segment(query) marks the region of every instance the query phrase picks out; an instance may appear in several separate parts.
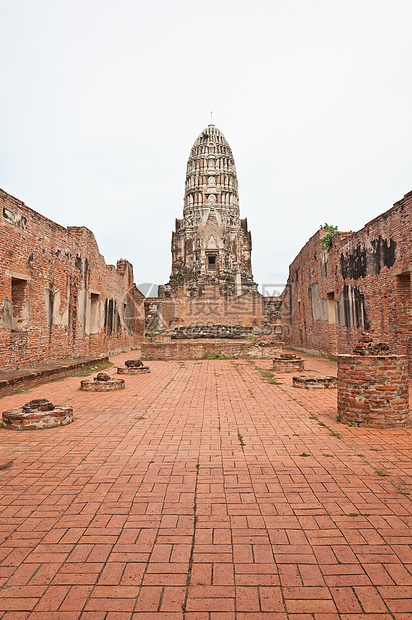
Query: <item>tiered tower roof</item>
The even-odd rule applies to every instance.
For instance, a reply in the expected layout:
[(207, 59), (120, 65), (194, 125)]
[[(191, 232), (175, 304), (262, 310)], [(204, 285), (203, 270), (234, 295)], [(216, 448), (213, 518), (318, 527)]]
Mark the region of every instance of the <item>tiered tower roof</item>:
[(199, 210), (211, 209), (212, 213), (207, 215), (216, 215), (213, 211), (220, 211), (220, 216), (221, 223), (226, 223), (230, 226), (239, 226), (239, 199), (236, 169), (232, 151), (223, 133), (211, 124), (201, 132), (192, 147), (187, 164), (184, 204), (184, 217), (186, 226), (193, 227), (197, 226), (203, 218), (198, 218)]
[(176, 219), (176, 228), (172, 235), (172, 273), (168, 284), (159, 288), (159, 295), (174, 295), (178, 290), (182, 294), (201, 295), (224, 295), (240, 295), (247, 292), (257, 294), (257, 286), (253, 279), (251, 267), (251, 236), (248, 230), (246, 219), (239, 219), (239, 199), (236, 169), (232, 151), (223, 133), (211, 123), (199, 135), (191, 149), (187, 165), (183, 213), (183, 219)]

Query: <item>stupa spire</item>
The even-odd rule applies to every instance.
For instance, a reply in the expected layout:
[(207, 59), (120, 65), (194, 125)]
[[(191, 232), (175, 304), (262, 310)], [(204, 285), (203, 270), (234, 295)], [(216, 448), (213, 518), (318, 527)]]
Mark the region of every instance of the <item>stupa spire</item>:
[(191, 295), (203, 294), (205, 287), (212, 285), (225, 295), (239, 295), (243, 292), (257, 293), (257, 286), (254, 282), (251, 267), (251, 236), (247, 226), (247, 220), (239, 219), (239, 203), (238, 184), (235, 163), (231, 148), (222, 132), (211, 123), (199, 135), (193, 145), (187, 162), (183, 214), (183, 219), (176, 220), (176, 229), (172, 236), (172, 274), (169, 283), (160, 289), (160, 293), (172, 294), (184, 284)]

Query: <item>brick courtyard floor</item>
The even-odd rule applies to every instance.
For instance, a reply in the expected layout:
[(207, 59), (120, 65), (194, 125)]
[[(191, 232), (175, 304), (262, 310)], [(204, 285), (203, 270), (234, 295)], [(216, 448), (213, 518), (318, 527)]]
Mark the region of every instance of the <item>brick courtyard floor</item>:
[[(345, 427), (336, 421), (336, 390), (308, 391), (291, 388), (292, 374), (274, 376), (278, 383), (270, 382), (271, 361), (205, 361), (150, 362), (151, 374), (125, 377), (126, 390), (101, 394), (80, 392), (78, 376), (54, 382), (0, 400), (1, 411), (21, 405), (32, 398), (47, 397), (56, 405), (69, 404), (75, 408), (75, 423), (57, 429), (19, 432), (0, 429), (0, 466), (13, 462), (0, 472), (0, 619), (77, 619), (264, 620), (412, 619), (412, 472), (412, 430), (369, 430)], [(310, 373), (335, 374), (335, 363), (303, 355)], [(128, 353), (111, 359), (117, 366), (130, 357)]]

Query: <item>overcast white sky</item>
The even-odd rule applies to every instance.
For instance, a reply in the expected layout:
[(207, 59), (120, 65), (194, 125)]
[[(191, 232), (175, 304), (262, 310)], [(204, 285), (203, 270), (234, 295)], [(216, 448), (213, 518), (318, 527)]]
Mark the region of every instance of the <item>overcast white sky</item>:
[(241, 217), (247, 217), (253, 240), (252, 260), (255, 280), (260, 283), (284, 283), (290, 263), (310, 236), (326, 221), (342, 230), (356, 230), (412, 190), (411, 148), (412, 122), (412, 0), (207, 0), (0, 0), (0, 187), (59, 224), (90, 227), (108, 264), (125, 257), (133, 263), (136, 283), (168, 281), (171, 264), (170, 241), (175, 218), (182, 216), (186, 164), (193, 142), (211, 119), (231, 144), (238, 173)]

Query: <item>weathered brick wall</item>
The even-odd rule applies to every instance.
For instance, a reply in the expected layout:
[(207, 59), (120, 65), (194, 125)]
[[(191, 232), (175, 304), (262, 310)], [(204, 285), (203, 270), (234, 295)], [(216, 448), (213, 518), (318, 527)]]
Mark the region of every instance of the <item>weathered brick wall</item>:
[(144, 324), (143, 296), (134, 286), (132, 265), (126, 261), (118, 262), (117, 267), (106, 265), (92, 232), (83, 227), (64, 228), (29, 208), (19, 200), (0, 190), (0, 335), (1, 369), (6, 370), (68, 357), (97, 355), (130, 347), (140, 342)]
[(338, 360), (338, 394), (337, 407), (341, 422), (359, 426), (379, 428), (387, 428), (403, 426), (408, 422), (409, 401), (407, 357), (394, 355), (376, 356), (339, 355)]
[(265, 320), (264, 311), (264, 299), (260, 294), (253, 295), (249, 293), (245, 293), (239, 296), (231, 295), (221, 295), (218, 287), (208, 286), (203, 295), (195, 296), (189, 296), (186, 289), (172, 297), (154, 298), (145, 300), (146, 312), (146, 332), (160, 332), (178, 327), (208, 326), (217, 325), (233, 326), (237, 325), (246, 326), (259, 326), (263, 329)]
[(307, 243), (290, 266), (288, 284), (283, 294), (282, 321), (284, 326), (283, 339), (289, 345), (334, 356), (338, 353), (350, 353), (355, 345), (362, 330), (371, 330), (375, 339), (390, 343), (392, 353), (408, 355), (410, 370), (412, 357), (412, 305), (411, 286), (412, 256), (412, 191), (389, 210), (376, 218), (356, 233), (339, 233), (333, 237), (332, 244), (328, 249), (322, 249), (322, 240), (326, 231), (318, 231)]
[(109, 362), (109, 356), (100, 356), (93, 359), (92, 357), (86, 358), (78, 358), (60, 365), (55, 366), (51, 365), (34, 370), (22, 370), (10, 376), (4, 372), (0, 384), (0, 397), (15, 393), (17, 390), (22, 389), (26, 390), (39, 385), (61, 378), (66, 377), (80, 371), (84, 370), (85, 365), (92, 366)]

